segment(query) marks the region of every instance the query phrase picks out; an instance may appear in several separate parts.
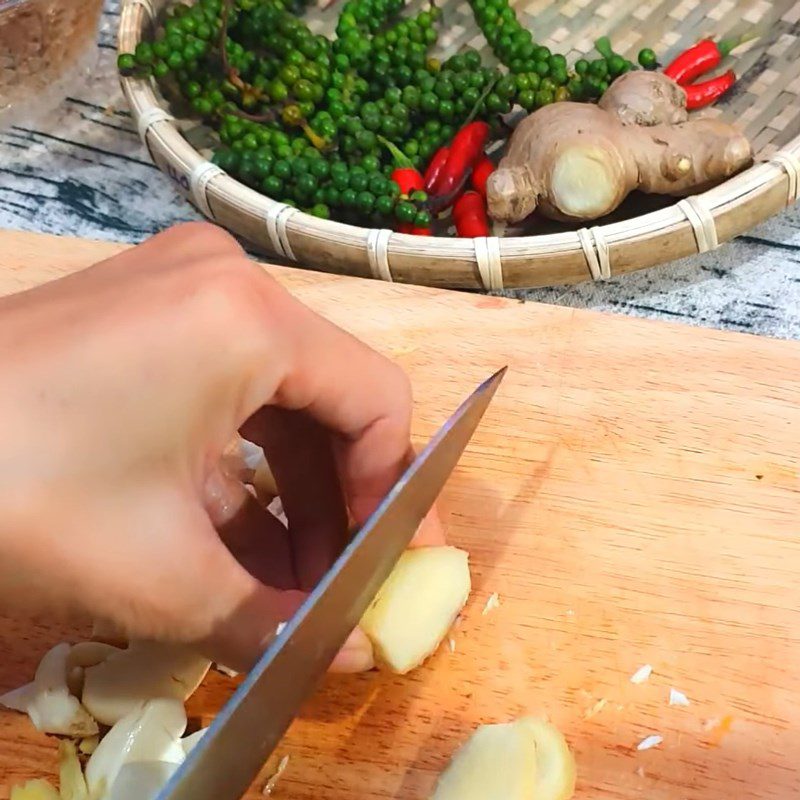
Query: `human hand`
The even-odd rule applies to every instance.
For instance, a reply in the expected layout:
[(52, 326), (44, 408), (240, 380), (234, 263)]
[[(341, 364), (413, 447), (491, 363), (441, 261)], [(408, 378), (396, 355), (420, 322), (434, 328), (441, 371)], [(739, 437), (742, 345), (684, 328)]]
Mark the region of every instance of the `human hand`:
[[(87, 613), (120, 627), (127, 636), (194, 643), (206, 656), (243, 670), (252, 665), (281, 622), (289, 618), (345, 544), (349, 521), (363, 523), (409, 462), (411, 398), (408, 380), (398, 367), (302, 305), (245, 256), (233, 239), (212, 225), (192, 224), (176, 227), (93, 268), (0, 301), (0, 603)], [(224, 465), (223, 453), (237, 431), (266, 450), (289, 521), (288, 532)], [(354, 671), (372, 666), (371, 646), (357, 630), (336, 660), (335, 669)], [(442, 543), (443, 533), (433, 513), (418, 532), (415, 543)]]

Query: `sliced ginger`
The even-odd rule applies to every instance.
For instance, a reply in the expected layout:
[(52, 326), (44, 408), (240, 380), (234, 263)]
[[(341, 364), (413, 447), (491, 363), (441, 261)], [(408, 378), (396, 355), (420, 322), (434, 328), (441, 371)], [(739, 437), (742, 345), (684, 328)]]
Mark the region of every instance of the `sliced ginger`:
[(535, 718), (524, 718), (515, 722), (480, 726), (459, 750), (444, 773), (440, 777), (432, 800), (570, 800), (575, 790), (576, 771), (574, 758), (559, 730), (549, 723)]
[(467, 553), (456, 548), (444, 546), (409, 549), (403, 554), (359, 624), (373, 644), (378, 660), (395, 672), (403, 674), (420, 665), (441, 643), (467, 599), (471, 587)]

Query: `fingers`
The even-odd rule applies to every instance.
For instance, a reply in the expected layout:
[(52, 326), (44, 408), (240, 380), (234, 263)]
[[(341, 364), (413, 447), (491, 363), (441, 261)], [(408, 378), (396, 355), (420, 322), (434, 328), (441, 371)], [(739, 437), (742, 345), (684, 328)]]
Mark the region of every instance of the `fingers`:
[(421, 523), (410, 545), (411, 547), (434, 546), (441, 546), (446, 544), (445, 533), (435, 505)]
[(328, 569), (346, 544), (348, 532), (348, 516), (332, 450), (330, 434), (317, 422), (304, 413), (265, 406), (244, 425), (243, 433), (247, 438), (263, 447), (272, 470), (288, 521), (293, 562), (299, 588), (310, 590)]
[(410, 458), (410, 425), (412, 402), (408, 379), (398, 367), (356, 339), (312, 312), (285, 292), (277, 292), (272, 288), (269, 300), (271, 332), (277, 338), (272, 347), (282, 354), (283, 369), (277, 384), (259, 396), (251, 398), (250, 416), (262, 405), (272, 405), (291, 410), (303, 410), (331, 432), (340, 469), (341, 480), (350, 510), (357, 524), (362, 524), (399, 477)]

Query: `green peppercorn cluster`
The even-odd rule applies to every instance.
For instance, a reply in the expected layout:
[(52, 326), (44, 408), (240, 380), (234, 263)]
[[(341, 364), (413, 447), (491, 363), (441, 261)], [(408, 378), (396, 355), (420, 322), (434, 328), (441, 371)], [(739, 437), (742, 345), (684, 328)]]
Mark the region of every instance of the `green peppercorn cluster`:
[[(616, 76), (635, 67), (600, 39), (597, 60), (579, 59), (570, 70), (564, 57), (535, 42), (532, 34), (521, 25), (507, 0), (470, 0), (474, 16), (502, 67), (485, 66), (477, 50), (465, 49), (441, 63), (433, 54), (441, 12), (433, 5), (411, 17), (401, 17), (406, 0), (348, 0), (342, 5), (334, 38), (314, 34), (300, 16), (307, 0), (195, 0), (193, 5), (175, 1), (152, 39), (140, 42), (133, 53), (119, 54), (118, 67), (123, 75), (154, 76), (168, 95), (185, 103), (219, 134), (213, 161), (253, 189), (321, 217), (379, 226), (399, 222), (426, 229), (432, 222), (422, 191), (404, 197), (391, 177), (394, 168), (411, 165), (420, 171), (468, 118), (489, 121), (497, 138), (505, 133), (500, 118), (518, 106), (528, 112), (557, 101), (598, 98)], [(650, 70), (656, 66), (656, 55), (649, 49), (639, 53), (639, 65)]]

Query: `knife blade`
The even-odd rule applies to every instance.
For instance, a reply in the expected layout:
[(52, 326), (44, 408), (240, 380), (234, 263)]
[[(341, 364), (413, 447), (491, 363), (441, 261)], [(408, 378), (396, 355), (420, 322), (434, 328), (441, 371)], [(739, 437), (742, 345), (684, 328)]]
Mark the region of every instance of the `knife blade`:
[(419, 454), (285, 627), (274, 639), (180, 767), (159, 794), (156, 800), (239, 800), (283, 736), (305, 700), (311, 694), (351, 631), (355, 628), (436, 499), (476, 429), (505, 372), (505, 367), (479, 386), (440, 429), (423, 451)]

